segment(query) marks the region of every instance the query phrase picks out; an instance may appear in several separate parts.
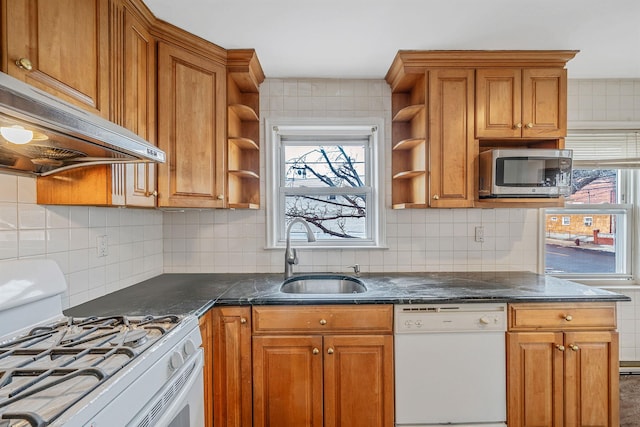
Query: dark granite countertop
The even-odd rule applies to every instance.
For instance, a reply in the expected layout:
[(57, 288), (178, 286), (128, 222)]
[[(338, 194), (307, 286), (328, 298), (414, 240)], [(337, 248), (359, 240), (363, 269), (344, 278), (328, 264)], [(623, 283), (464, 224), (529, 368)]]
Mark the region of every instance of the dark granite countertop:
[(484, 272), (395, 273), (363, 274), (360, 278), (368, 288), (367, 292), (358, 294), (328, 295), (306, 295), (281, 293), (282, 274), (249, 273), (239, 274), (164, 274), (132, 286), (65, 310), (65, 314), (70, 316), (113, 315), (181, 314), (192, 313), (199, 315), (216, 305), (385, 304), (445, 303), (494, 302), (568, 302), (629, 301), (626, 296), (605, 290), (547, 276), (526, 272)]

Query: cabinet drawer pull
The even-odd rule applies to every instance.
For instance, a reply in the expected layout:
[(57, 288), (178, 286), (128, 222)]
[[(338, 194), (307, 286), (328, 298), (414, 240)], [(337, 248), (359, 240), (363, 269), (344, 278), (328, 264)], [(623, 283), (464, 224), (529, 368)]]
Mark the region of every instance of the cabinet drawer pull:
[(556, 348), (560, 351), (564, 352), (565, 351), (565, 347), (562, 345), (556, 345)]
[(245, 324), (247, 323), (247, 319), (245, 318), (241, 318), (240, 321), (241, 324)]
[(572, 321), (573, 319), (574, 318), (570, 315), (564, 315), (562, 316), (564, 320), (568, 321)]
[(328, 354), (332, 354), (334, 353), (334, 349), (333, 348), (329, 348), (327, 351)]
[(319, 352), (320, 352), (318, 348), (313, 348), (312, 353), (315, 355), (319, 354)]
[(32, 64), (30, 60), (26, 58), (21, 58), (15, 61), (15, 62), (18, 67), (24, 69), (28, 71), (31, 71), (33, 68)]
[(319, 321), (320, 325), (326, 325), (327, 323), (328, 322), (324, 319), (322, 319)]
[(569, 347), (570, 349), (574, 351), (578, 351), (579, 349), (579, 347), (578, 346), (574, 344), (570, 344)]

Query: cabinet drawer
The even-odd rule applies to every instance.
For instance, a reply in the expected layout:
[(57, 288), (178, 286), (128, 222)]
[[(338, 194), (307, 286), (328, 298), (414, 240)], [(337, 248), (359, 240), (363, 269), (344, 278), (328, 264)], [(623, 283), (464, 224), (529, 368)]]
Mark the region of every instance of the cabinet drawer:
[(344, 305), (341, 306), (253, 306), (253, 330), (254, 334), (269, 333), (326, 333), (351, 333), (355, 332), (359, 334), (374, 333), (392, 333), (392, 327), (393, 305), (364, 305)]
[(616, 329), (616, 308), (615, 303), (576, 303), (572, 304), (558, 303), (550, 304), (509, 304), (508, 309), (508, 330), (551, 330), (594, 329)]

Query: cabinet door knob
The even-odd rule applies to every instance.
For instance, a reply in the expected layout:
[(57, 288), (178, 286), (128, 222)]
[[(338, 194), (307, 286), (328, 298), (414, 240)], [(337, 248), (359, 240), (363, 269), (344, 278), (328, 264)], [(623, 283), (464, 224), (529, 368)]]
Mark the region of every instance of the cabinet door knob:
[(245, 324), (247, 323), (247, 319), (245, 318), (241, 318), (240, 321), (241, 324)]
[(31, 61), (27, 58), (21, 58), (15, 61), (15, 62), (18, 67), (24, 69), (30, 72), (33, 68)]
[(556, 345), (556, 348), (560, 351), (564, 352), (565, 351), (565, 347), (562, 345)]
[(514, 125), (514, 128), (517, 129), (521, 129), (522, 127), (522, 123), (518, 123)]
[(328, 322), (324, 319), (322, 319), (319, 321), (320, 325), (326, 325), (327, 323)]
[(574, 344), (570, 344), (569, 347), (570, 349), (574, 351), (578, 351), (579, 349), (579, 347), (578, 346)]
[(222, 200), (224, 199), (224, 195), (223, 194), (219, 194), (218, 196), (217, 194), (217, 198), (218, 200)]
[(334, 353), (334, 349), (333, 348), (329, 348), (327, 351), (328, 354), (332, 354)]
[(569, 322), (569, 321), (573, 321), (571, 320), (573, 319), (571, 315), (565, 315), (564, 314), (563, 319)]
[(432, 196), (433, 200), (439, 200), (439, 196), (440, 195), (436, 194)]
[(527, 123), (526, 127), (529, 129), (533, 128), (534, 127), (533, 123)]
[(318, 348), (313, 348), (312, 353), (315, 355), (319, 354), (319, 352), (320, 352)]

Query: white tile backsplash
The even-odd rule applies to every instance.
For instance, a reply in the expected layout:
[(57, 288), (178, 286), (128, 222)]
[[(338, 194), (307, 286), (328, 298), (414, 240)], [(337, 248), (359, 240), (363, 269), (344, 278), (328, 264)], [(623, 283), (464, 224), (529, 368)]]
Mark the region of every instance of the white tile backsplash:
[[(36, 178), (0, 173), (0, 260), (23, 258), (48, 258), (56, 261), (65, 275), (69, 289), (63, 297), (63, 307), (79, 304), (163, 273), (163, 252), (162, 212), (152, 210), (87, 207), (47, 206), (36, 204)], [(97, 257), (96, 236), (107, 235), (109, 254), (105, 257)], [(124, 243), (120, 237), (121, 231), (126, 236)]]

